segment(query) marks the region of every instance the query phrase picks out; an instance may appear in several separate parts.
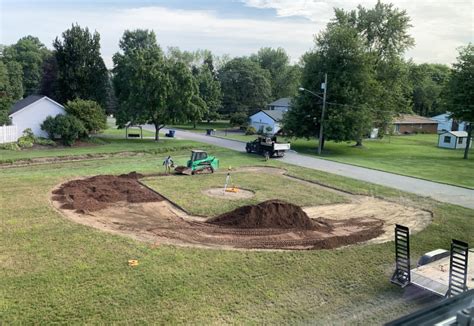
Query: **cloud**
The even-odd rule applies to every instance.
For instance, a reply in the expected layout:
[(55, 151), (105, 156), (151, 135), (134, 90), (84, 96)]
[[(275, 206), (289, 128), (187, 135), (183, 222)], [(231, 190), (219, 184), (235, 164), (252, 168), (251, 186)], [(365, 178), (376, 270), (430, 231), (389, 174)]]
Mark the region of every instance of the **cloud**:
[[(112, 67), (112, 56), (118, 49), (118, 43), (125, 29), (147, 28), (155, 31), (161, 47), (177, 46), (185, 50), (208, 49), (219, 55), (228, 54), (232, 56), (249, 55), (264, 46), (279, 47), (285, 48), (295, 62), (305, 52), (313, 47), (314, 35), (320, 32), (333, 15), (333, 6), (352, 10), (360, 2), (366, 7), (372, 7), (376, 0), (240, 0), (243, 6), (251, 7), (254, 15), (250, 16), (235, 12), (230, 15), (212, 10), (194, 10), (172, 9), (161, 6), (122, 7), (104, 6), (85, 6), (73, 7), (65, 5), (57, 6), (52, 1), (49, 6), (17, 5), (16, 1), (3, 6), (0, 11), (0, 43), (9, 44), (16, 42), (20, 37), (31, 34), (39, 37), (41, 41), (50, 47), (54, 38), (76, 22), (100, 33), (103, 57), (108, 67)], [(418, 45), (407, 54), (418, 62), (433, 62), (450, 63), (455, 61), (457, 47), (472, 40), (472, 4), (468, 1), (452, 0), (447, 6), (444, 1), (392, 0), (399, 8), (406, 8), (414, 26), (411, 31)], [(267, 11), (266, 15), (258, 16), (259, 9)], [(274, 16), (269, 18), (268, 11), (275, 11)]]
[[(474, 4), (471, 0), (389, 0), (398, 8), (405, 9), (410, 17), (413, 26), (410, 32), (415, 39), (417, 45), (407, 53), (407, 57), (411, 57), (417, 62), (429, 62), (450, 63), (454, 62), (457, 54), (456, 48), (474, 40), (473, 18)], [(319, 24), (326, 24), (333, 17), (334, 7), (350, 10), (354, 9), (360, 4), (367, 8), (373, 7), (377, 0), (241, 0), (246, 6), (263, 9), (275, 9), (277, 17), (302, 17)]]
[(62, 9), (53, 13), (46, 9), (32, 12), (10, 12), (3, 17), (2, 30), (13, 31), (1, 39), (6, 44), (13, 43), (22, 36), (30, 34), (36, 35), (46, 44), (51, 44), (52, 40), (75, 22), (92, 30), (97, 30), (101, 36), (102, 53), (108, 67), (112, 66), (111, 56), (118, 50), (118, 43), (125, 29), (151, 29), (155, 31), (159, 42), (162, 47), (175, 46), (188, 50), (203, 49), (209, 49), (218, 55), (229, 54), (233, 56), (248, 55), (264, 46), (281, 47), (286, 49), (295, 62), (298, 58), (313, 45), (314, 24), (308, 21), (288, 20), (265, 20), (238, 18), (221, 18), (214, 11), (186, 10), (179, 10), (160, 7), (141, 7), (139, 8), (119, 9), (102, 12), (88, 11), (73, 11)]

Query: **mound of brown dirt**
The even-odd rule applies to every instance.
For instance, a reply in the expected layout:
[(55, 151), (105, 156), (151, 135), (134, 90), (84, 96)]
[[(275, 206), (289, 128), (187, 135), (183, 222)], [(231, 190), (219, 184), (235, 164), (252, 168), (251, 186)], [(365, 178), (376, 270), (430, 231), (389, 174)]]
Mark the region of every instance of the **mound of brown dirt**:
[(62, 185), (52, 193), (56, 196), (52, 198), (64, 204), (60, 208), (69, 209), (73, 209), (79, 212), (88, 212), (95, 211), (106, 208), (108, 204), (122, 201), (126, 201), (132, 203), (137, 203), (158, 201), (162, 201), (163, 197), (153, 192), (139, 183), (137, 180), (141, 175), (135, 172), (119, 176), (107, 175), (96, 176), (86, 179), (70, 181)]
[(293, 229), (312, 230), (320, 228), (330, 229), (330, 226), (320, 221), (313, 221), (307, 215), (299, 206), (284, 201), (276, 200), (270, 200), (254, 205), (243, 206), (208, 220), (207, 223), (224, 227), (229, 227), (247, 229)]

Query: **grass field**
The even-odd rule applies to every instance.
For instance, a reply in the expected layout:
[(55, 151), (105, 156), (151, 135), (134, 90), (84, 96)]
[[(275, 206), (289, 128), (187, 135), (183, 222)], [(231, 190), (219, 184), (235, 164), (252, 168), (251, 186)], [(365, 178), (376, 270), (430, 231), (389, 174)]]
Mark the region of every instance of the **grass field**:
[[(411, 176), (439, 182), (462, 186), (474, 189), (474, 150), (470, 149), (471, 157), (468, 161), (463, 159), (463, 150), (456, 150), (437, 148), (437, 142), (438, 136), (430, 134), (419, 134), (417, 135), (385, 137), (381, 140), (365, 140), (363, 148), (355, 148), (353, 143), (337, 143), (330, 141), (326, 142), (323, 158), (330, 160)], [(300, 153), (316, 156), (317, 140), (295, 139), (286, 139), (282, 137), (278, 141), (290, 141), (292, 149)], [(254, 140), (256, 136), (251, 136), (230, 134), (226, 136), (220, 135), (218, 136), (243, 141), (249, 141)]]
[(168, 198), (172, 198), (179, 205), (194, 214), (208, 216), (213, 216), (221, 214), (244, 205), (257, 204), (263, 201), (278, 198), (283, 198), (292, 203), (302, 206), (308, 206), (347, 202), (345, 198), (331, 192), (309, 187), (306, 185), (293, 180), (285, 179), (281, 176), (275, 175), (261, 174), (238, 172), (232, 173), (232, 180), (236, 186), (251, 189), (256, 193), (253, 198), (237, 200), (228, 200), (206, 196), (201, 193), (202, 189), (217, 188), (223, 188), (226, 174), (200, 175), (195, 176), (194, 179), (184, 177), (180, 177), (172, 187), (169, 186), (167, 177), (154, 177), (143, 180), (146, 184), (164, 195)]
[[(404, 298), (402, 290), (390, 284), (389, 279), (393, 266), (393, 243), (367, 246), (356, 246), (335, 250), (278, 252), (226, 251), (183, 248), (163, 245), (156, 247), (124, 237), (109, 234), (68, 221), (59, 215), (51, 206), (49, 200), (51, 188), (67, 179), (100, 174), (116, 174), (134, 171), (145, 173), (156, 172), (167, 148), (179, 164), (190, 156), (187, 142), (166, 143), (118, 141), (104, 146), (109, 151), (128, 149), (145, 151), (142, 157), (112, 157), (104, 159), (0, 169), (0, 177), (5, 187), (0, 188), (0, 218), (2, 222), (0, 246), (0, 289), (0, 315), (3, 324), (113, 324), (166, 324), (173, 323), (210, 324), (277, 323), (324, 324), (331, 323), (364, 325), (385, 322), (427, 304), (425, 300)], [(426, 230), (412, 237), (413, 258), (437, 247), (448, 248), (451, 237), (474, 243), (474, 211), (454, 206), (442, 204), (390, 189), (336, 176), (285, 165), (290, 174), (358, 193), (373, 194), (420, 205), (433, 211), (435, 220)], [(261, 158), (219, 149), (210, 149), (221, 161), (221, 166), (235, 166), (265, 164)], [(34, 155), (64, 155), (63, 150), (51, 150)], [(138, 259), (140, 264), (136, 269), (127, 266), (128, 259)], [(96, 153), (97, 146), (69, 150)], [(272, 165), (283, 166), (280, 162), (270, 161)], [(168, 183), (167, 189), (180, 186)]]

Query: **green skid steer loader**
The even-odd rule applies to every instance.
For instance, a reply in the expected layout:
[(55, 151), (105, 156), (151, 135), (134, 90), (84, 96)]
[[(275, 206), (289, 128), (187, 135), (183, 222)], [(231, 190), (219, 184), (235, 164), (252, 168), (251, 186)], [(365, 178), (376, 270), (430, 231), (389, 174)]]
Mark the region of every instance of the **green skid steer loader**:
[(216, 157), (208, 155), (206, 151), (200, 150), (192, 150), (191, 158), (187, 161), (187, 166), (179, 166), (175, 168), (175, 172), (179, 174), (191, 175), (203, 173), (212, 173), (219, 168), (219, 161)]

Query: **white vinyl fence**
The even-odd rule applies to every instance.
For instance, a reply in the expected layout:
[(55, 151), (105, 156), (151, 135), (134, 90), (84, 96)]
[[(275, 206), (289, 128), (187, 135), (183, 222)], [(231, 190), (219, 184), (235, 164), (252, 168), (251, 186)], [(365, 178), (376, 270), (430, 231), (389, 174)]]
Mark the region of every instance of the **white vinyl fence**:
[(5, 143), (16, 142), (18, 138), (17, 126), (15, 125), (9, 126), (3, 125), (5, 126), (0, 126), (0, 143)]

